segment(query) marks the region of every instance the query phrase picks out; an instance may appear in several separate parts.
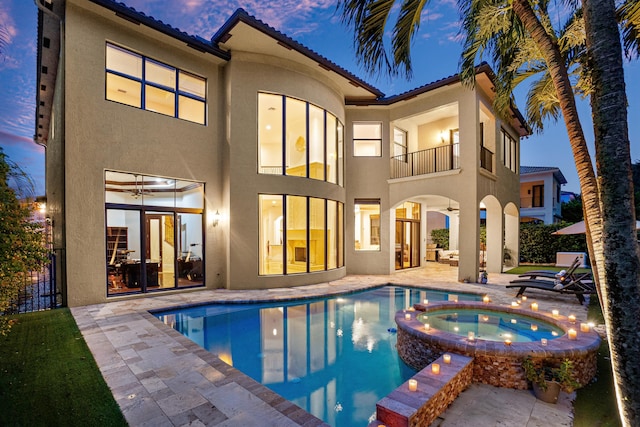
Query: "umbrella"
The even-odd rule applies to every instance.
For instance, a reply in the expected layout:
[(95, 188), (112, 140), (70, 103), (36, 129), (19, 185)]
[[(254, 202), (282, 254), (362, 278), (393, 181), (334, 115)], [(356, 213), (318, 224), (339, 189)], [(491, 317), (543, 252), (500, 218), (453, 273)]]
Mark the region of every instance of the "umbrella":
[[(586, 234), (585, 221), (581, 221), (564, 228), (558, 230), (550, 234), (557, 235), (581, 234)], [(636, 229), (640, 229), (640, 221), (636, 221)]]

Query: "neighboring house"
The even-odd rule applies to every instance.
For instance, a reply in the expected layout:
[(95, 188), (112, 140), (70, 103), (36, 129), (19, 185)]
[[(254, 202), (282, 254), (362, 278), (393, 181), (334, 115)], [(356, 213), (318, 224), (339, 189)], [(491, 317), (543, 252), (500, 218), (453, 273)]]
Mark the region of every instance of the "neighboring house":
[(520, 212), (521, 222), (541, 222), (547, 224), (552, 224), (561, 221), (562, 217), (561, 212), (562, 195), (561, 186), (567, 183), (566, 179), (559, 168), (555, 167), (520, 166)]
[(530, 131), (515, 107), (505, 122), (492, 112), (493, 74), (485, 63), (477, 68), (475, 89), (464, 87), (456, 75), (389, 98), (366, 82), (244, 12), (238, 9), (209, 41), (183, 32), (111, 0), (61, 0), (39, 6), (37, 142), (46, 146), (47, 204), (57, 258), (57, 278), (63, 286), (66, 305), (74, 306), (162, 291), (181, 291), (204, 288), (263, 289), (326, 282), (352, 274), (387, 274), (425, 264), (428, 211), (449, 216), (451, 248), (459, 252), (459, 280), (476, 281), (479, 269), (479, 212), (486, 209), (488, 271), (501, 271), (505, 246), (514, 254), (518, 249), (519, 140)]

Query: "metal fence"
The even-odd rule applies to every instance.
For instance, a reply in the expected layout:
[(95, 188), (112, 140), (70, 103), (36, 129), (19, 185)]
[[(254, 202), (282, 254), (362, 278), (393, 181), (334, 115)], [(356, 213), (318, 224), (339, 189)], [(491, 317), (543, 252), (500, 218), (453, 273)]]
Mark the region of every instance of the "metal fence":
[(57, 308), (62, 305), (62, 297), (61, 292), (57, 289), (55, 281), (55, 254), (49, 255), (49, 262), (40, 270), (36, 271), (32, 271), (25, 275), (23, 285), (20, 290), (18, 297), (10, 311), (12, 314), (32, 312)]

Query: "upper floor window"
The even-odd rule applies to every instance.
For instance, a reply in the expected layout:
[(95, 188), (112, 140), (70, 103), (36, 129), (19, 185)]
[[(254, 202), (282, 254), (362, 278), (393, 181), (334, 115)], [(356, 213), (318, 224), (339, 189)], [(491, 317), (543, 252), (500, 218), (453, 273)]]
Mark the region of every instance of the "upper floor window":
[(206, 95), (206, 80), (203, 78), (114, 45), (107, 42), (106, 49), (106, 99), (139, 108), (205, 125)]
[(407, 135), (407, 131), (403, 130), (399, 128), (395, 127), (394, 130), (394, 137), (393, 152), (392, 156), (396, 159), (401, 161), (406, 162), (408, 140)]
[(258, 141), (259, 173), (305, 177), (343, 185), (343, 126), (335, 115), (319, 107), (304, 101), (276, 94), (258, 93)]
[(519, 173), (518, 160), (518, 145), (517, 140), (513, 138), (510, 134), (503, 129), (501, 129), (501, 134), (503, 158), (503, 164), (508, 168), (515, 173)]
[(355, 251), (380, 251), (380, 199), (356, 199), (354, 203), (355, 223), (354, 232)]
[(353, 141), (354, 157), (380, 157), (382, 152), (382, 123), (378, 122), (353, 122)]

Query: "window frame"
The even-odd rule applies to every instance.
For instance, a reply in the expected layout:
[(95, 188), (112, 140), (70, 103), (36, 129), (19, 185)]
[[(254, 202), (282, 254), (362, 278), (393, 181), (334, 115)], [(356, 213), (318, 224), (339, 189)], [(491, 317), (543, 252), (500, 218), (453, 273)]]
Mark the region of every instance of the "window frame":
[[(384, 131), (383, 123), (379, 121), (354, 121), (352, 124), (352, 128), (353, 136), (352, 134), (353, 148), (353, 157), (367, 157), (371, 158), (376, 157), (382, 157), (383, 153), (383, 129)], [(380, 137), (378, 138), (355, 138), (356, 130), (356, 125), (378, 125)], [(377, 146), (376, 148), (379, 152), (378, 154), (372, 155), (357, 154), (357, 150), (358, 142), (377, 142)]]
[[(153, 112), (167, 116), (206, 126), (207, 124), (207, 79), (197, 74), (179, 68), (111, 42), (107, 41), (105, 45), (105, 61), (104, 65), (105, 73), (105, 100), (118, 103), (147, 111)], [(109, 98), (108, 76), (110, 75), (132, 81), (140, 84), (140, 107)], [(109, 67), (107, 59), (107, 52), (110, 47), (127, 54), (141, 58), (141, 78)], [(173, 115), (168, 114), (148, 108), (147, 101), (147, 86), (152, 88), (173, 94)], [(192, 120), (181, 115), (180, 105), (181, 97), (203, 103), (203, 118), (202, 122)], [(173, 70), (174, 76), (173, 87), (148, 79), (147, 67), (147, 63)], [(203, 96), (196, 95), (190, 91), (181, 88), (181, 75), (201, 80), (203, 85)]]
[[(354, 199), (354, 225), (354, 233), (353, 237), (354, 241), (354, 250), (356, 253), (361, 252), (379, 252), (382, 250), (380, 242), (381, 210), (381, 203), (380, 199), (368, 199), (361, 198), (357, 199)], [(365, 227), (361, 225), (358, 229), (357, 223), (360, 210), (359, 206), (377, 206), (377, 213), (369, 215), (370, 219), (378, 221), (375, 225), (372, 220), (368, 226), (369, 236), (369, 241), (366, 247), (363, 247), (364, 243), (355, 233), (359, 233), (365, 229)], [(377, 244), (373, 242), (377, 240)]]

